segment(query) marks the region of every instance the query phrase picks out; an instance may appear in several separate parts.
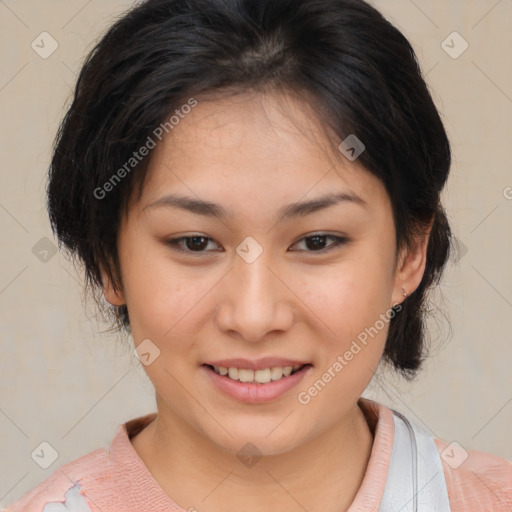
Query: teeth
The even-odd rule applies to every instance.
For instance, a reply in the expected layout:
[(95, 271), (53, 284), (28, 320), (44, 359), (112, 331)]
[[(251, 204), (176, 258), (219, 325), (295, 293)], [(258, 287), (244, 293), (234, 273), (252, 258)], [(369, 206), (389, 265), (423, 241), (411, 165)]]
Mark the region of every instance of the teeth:
[(296, 366), (278, 367), (269, 368), (257, 370), (247, 369), (242, 369), (231, 367), (228, 368), (220, 366), (221, 367), (213, 366), (215, 372), (223, 376), (227, 376), (233, 380), (236, 380), (242, 382), (254, 382), (263, 384), (289, 376), (292, 372), (301, 368), (301, 364)]
[[(238, 369), (238, 380), (242, 382), (250, 382), (254, 381), (254, 371), (250, 369)], [(231, 367), (230, 370), (230, 376), (232, 379), (231, 374)]]
[(267, 383), (271, 381), (271, 369), (262, 369), (254, 372), (254, 378), (255, 382), (262, 383)]
[(283, 368), (281, 367), (270, 368), (271, 375), (271, 379), (273, 380), (277, 380), (283, 377)]

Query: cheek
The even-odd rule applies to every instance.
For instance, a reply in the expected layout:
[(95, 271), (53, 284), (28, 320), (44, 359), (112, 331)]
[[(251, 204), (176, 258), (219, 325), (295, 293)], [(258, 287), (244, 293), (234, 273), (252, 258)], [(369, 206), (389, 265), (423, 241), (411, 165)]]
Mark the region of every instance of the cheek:
[(357, 394), (365, 389), (382, 356), (389, 327), (389, 303), (390, 286), (389, 271), (384, 260), (375, 257), (371, 251), (366, 251), (360, 257), (348, 259), (339, 265), (302, 279), (300, 285), (301, 297), (309, 309), (320, 319), (316, 324), (320, 330), (322, 350), (318, 352), (321, 372), (329, 371), (338, 377), (324, 376), (333, 381), (324, 397), (349, 390)]
[(369, 324), (373, 324), (380, 314), (385, 312), (389, 298), (389, 290), (391, 283), (387, 270), (382, 262), (378, 262), (361, 257), (345, 261), (339, 265), (324, 268), (314, 273), (309, 272), (306, 277), (297, 280), (296, 290), (298, 295), (309, 308), (336, 334), (346, 334)]
[(200, 288), (188, 278), (185, 273), (176, 271), (162, 252), (160, 248), (141, 250), (137, 247), (127, 245), (124, 252), (123, 271), (123, 280), (125, 296), (129, 311), (132, 330), (135, 341), (140, 336), (145, 337), (156, 336), (160, 338), (173, 327), (200, 298)]
[(214, 308), (211, 301), (211, 297), (222, 283), (223, 272), (205, 268), (180, 265), (171, 262), (170, 258), (159, 255), (150, 256), (146, 254), (143, 258), (133, 258), (125, 285), (127, 302), (129, 309), (133, 339), (137, 342), (146, 338), (153, 339), (162, 352), (185, 353), (194, 357), (196, 335), (209, 320)]
[(209, 281), (191, 280), (176, 273), (159, 274), (154, 267), (141, 276), (131, 281), (128, 289), (127, 300), (129, 307), (130, 317), (133, 321), (132, 330), (139, 328), (163, 340), (184, 323), (188, 324), (193, 319), (195, 310), (201, 299), (213, 285)]

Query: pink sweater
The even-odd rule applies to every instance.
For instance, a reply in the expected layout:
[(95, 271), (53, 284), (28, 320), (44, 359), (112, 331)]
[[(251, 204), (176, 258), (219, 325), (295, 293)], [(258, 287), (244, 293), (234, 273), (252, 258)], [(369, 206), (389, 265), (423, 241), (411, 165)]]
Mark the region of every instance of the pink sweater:
[[(153, 413), (130, 421), (119, 426), (108, 450), (98, 449), (61, 467), (3, 512), (168, 512), (173, 511), (186, 512), (162, 490), (132, 446), (130, 439), (154, 419), (157, 414)], [(450, 461), (456, 455), (446, 442), (435, 438), (435, 443), (441, 456), (452, 512), (475, 511), (512, 512), (512, 462), (490, 454), (478, 451), (469, 451), (469, 456), (460, 466)], [(374, 440), (370, 458), (362, 484), (348, 512), (377, 512), (384, 492), (393, 444), (394, 428), (392, 411), (387, 407), (362, 398), (360, 402), (366, 415), (374, 415)]]

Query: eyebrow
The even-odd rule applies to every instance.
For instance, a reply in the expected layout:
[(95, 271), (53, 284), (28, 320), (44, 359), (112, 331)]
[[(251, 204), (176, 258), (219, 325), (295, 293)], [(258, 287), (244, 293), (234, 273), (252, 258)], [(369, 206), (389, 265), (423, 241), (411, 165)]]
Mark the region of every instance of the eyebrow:
[[(287, 205), (279, 210), (276, 218), (281, 221), (299, 217), (303, 217), (338, 204), (357, 204), (367, 209), (367, 203), (363, 199), (356, 195), (351, 193), (335, 193), (326, 195), (307, 201), (298, 202)], [(170, 194), (162, 197), (144, 207), (143, 211), (148, 208), (163, 207), (170, 207), (179, 208), (190, 212), (199, 215), (211, 217), (215, 216), (224, 219), (229, 216), (227, 211), (221, 205), (191, 197)]]

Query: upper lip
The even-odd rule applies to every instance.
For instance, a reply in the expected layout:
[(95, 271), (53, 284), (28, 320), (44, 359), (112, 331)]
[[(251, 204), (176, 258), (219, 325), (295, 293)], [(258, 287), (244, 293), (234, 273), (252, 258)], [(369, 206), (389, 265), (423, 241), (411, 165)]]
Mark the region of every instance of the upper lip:
[(257, 370), (265, 369), (274, 367), (301, 366), (311, 363), (284, 358), (272, 357), (265, 357), (257, 360), (252, 360), (241, 358), (225, 359), (205, 362), (204, 364), (218, 367), (222, 366), (228, 368), (230, 367), (237, 368)]

